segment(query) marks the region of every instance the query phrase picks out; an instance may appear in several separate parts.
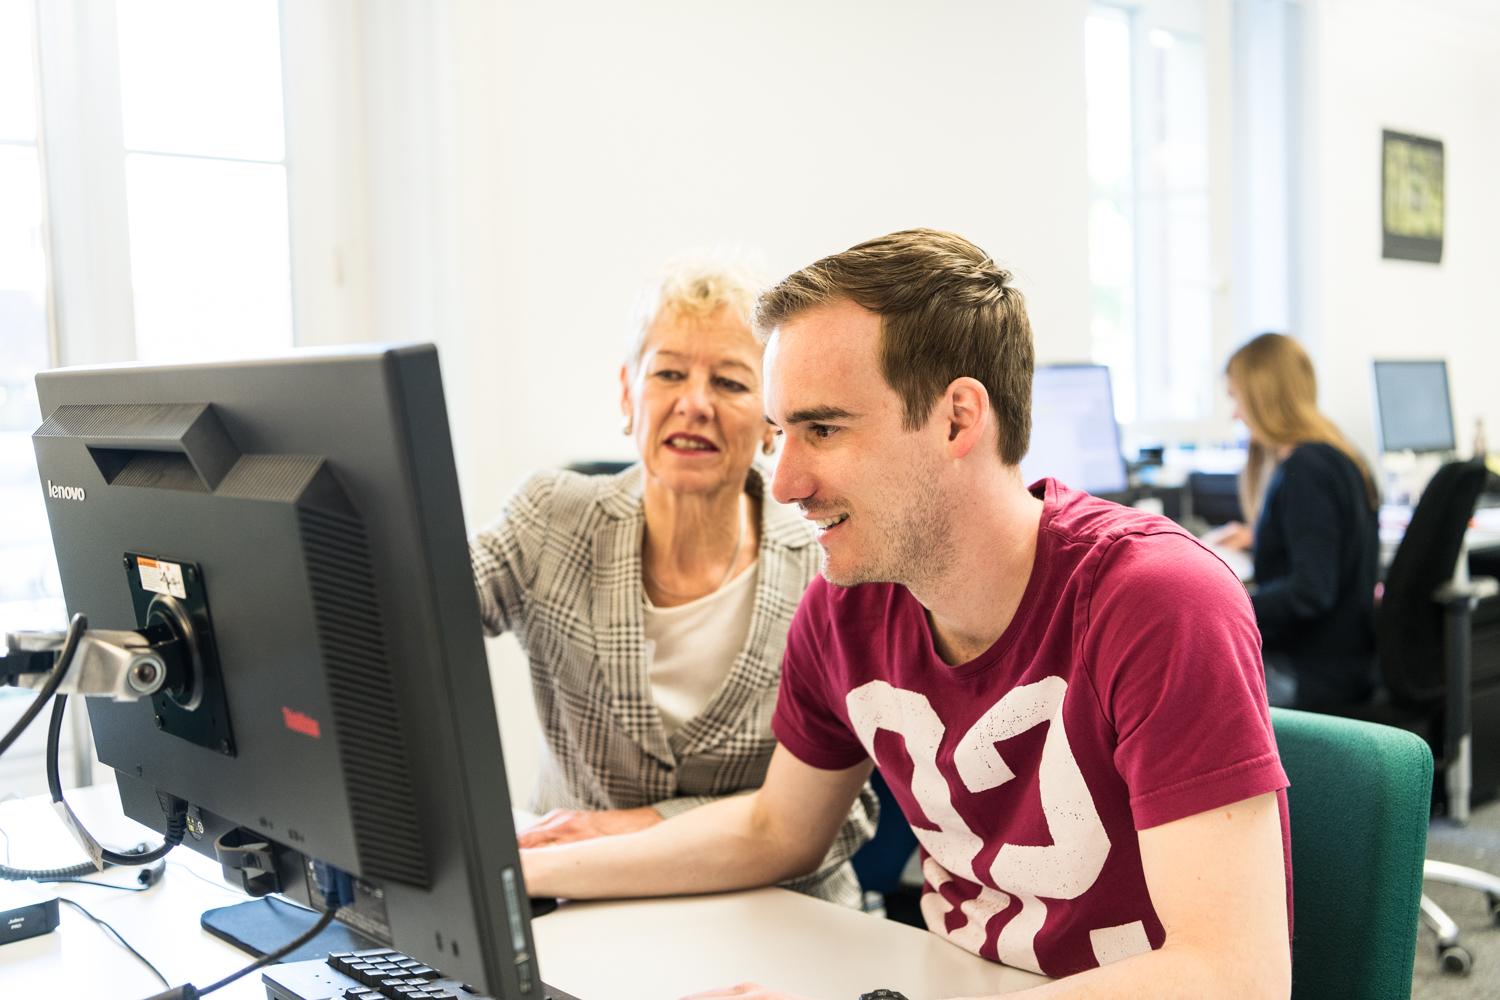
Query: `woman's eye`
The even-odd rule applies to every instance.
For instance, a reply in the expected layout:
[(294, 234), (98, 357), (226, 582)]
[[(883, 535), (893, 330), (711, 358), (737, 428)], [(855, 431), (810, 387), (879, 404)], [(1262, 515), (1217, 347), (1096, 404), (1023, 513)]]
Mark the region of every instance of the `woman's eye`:
[(743, 392), (748, 391), (748, 387), (743, 384), (727, 378), (720, 378), (716, 380), (720, 386), (731, 392)]
[(685, 377), (682, 372), (674, 370), (660, 370), (654, 373), (654, 377), (660, 379), (670, 381), (678, 381)]

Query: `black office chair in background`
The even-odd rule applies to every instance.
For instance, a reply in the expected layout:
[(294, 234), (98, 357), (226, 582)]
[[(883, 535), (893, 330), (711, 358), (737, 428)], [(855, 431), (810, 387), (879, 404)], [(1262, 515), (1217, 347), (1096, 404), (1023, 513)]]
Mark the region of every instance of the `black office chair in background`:
[[(1467, 821), (1470, 801), (1476, 790), (1485, 798), (1495, 795), (1500, 754), (1500, 673), (1476, 689), (1472, 641), (1473, 612), (1480, 602), (1497, 594), (1496, 580), (1487, 577), (1469, 578), (1463, 539), (1480, 495), (1491, 475), (1480, 460), (1443, 465), (1424, 490), (1386, 577), (1377, 617), (1377, 654), (1387, 696), (1369, 704), (1336, 711), (1340, 714), (1403, 728), (1425, 739), (1433, 751), (1438, 781), (1434, 781), (1434, 803), (1456, 822)], [(1425, 895), (1421, 900), (1423, 919), (1437, 932), (1440, 963), (1446, 971), (1467, 972), (1472, 960), (1458, 944), (1458, 926)], [(1493, 914), (1500, 921), (1500, 879), (1479, 870), (1428, 860), (1423, 878), (1485, 891)], [(1480, 784), (1475, 788), (1475, 728), (1473, 724), (1476, 695), (1481, 706), (1479, 734)]]

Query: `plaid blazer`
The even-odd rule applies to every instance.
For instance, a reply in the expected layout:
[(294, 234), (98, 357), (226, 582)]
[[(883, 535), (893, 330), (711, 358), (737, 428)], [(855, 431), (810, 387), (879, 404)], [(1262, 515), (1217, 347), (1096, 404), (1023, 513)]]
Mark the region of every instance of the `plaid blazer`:
[[(785, 641), (793, 613), (820, 560), (808, 523), (773, 502), (763, 503), (759, 574), (749, 634), (724, 683), (701, 713), (668, 739), (652, 695), (645, 654), (641, 549), (644, 528), (643, 467), (636, 465), (615, 476), (585, 476), (561, 470), (535, 473), (511, 497), (502, 516), (471, 541), (471, 555), (486, 634), (513, 631), (529, 659), (536, 706), (547, 748), (531, 801), (534, 811), (626, 809), (649, 805), (667, 817), (724, 796), (751, 791), (762, 784), (776, 741), (771, 729)], [(866, 784), (822, 866), (813, 874), (784, 883), (786, 887), (847, 905), (859, 906), (860, 890), (848, 858), (873, 834), (879, 801)], [(752, 468), (746, 492), (763, 497), (764, 478)]]

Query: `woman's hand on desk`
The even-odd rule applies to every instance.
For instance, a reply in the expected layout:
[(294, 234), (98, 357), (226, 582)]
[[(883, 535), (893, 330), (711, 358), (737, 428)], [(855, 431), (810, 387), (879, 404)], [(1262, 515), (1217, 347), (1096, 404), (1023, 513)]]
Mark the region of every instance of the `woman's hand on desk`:
[(583, 811), (556, 809), (543, 816), (533, 825), (518, 833), (519, 848), (528, 849), (634, 832), (662, 822), (662, 816), (649, 807), (624, 810)]
[(1206, 545), (1216, 545), (1233, 549), (1248, 550), (1253, 547), (1254, 538), (1252, 528), (1235, 520), (1208, 531), (1200, 540)]

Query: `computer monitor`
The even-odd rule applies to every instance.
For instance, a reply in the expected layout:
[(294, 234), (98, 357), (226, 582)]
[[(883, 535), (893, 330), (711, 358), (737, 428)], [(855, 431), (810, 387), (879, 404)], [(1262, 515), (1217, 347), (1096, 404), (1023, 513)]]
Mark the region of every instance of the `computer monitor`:
[(1375, 360), (1373, 366), (1378, 418), (1376, 422), (1381, 452), (1438, 452), (1455, 450), (1456, 444), (1446, 366), (1443, 360), (1389, 361)]
[(1029, 451), (1020, 464), (1024, 479), (1029, 484), (1043, 477), (1054, 477), (1069, 487), (1093, 494), (1123, 492), (1127, 487), (1127, 474), (1115, 421), (1109, 370), (1105, 366), (1076, 364), (1039, 367), (1035, 370), (1032, 401), (1032, 431)]
[(85, 613), (91, 629), (134, 630), (153, 621), (194, 634), (191, 683), (129, 703), (94, 699), (90, 712), (99, 758), (115, 770), (126, 815), (160, 831), (166, 829), (158, 790), (189, 802), (187, 846), (213, 857), (215, 842), (270, 845), (260, 884), (316, 906), (321, 899), (310, 874), (313, 858), (354, 875), (354, 903), (338, 913), (345, 924), (499, 998), (533, 1000), (542, 995), (514, 830), (435, 347), (363, 345), (252, 361), (174, 366), (121, 365), (47, 371), (36, 377), (44, 421), (34, 440), (68, 612)]

